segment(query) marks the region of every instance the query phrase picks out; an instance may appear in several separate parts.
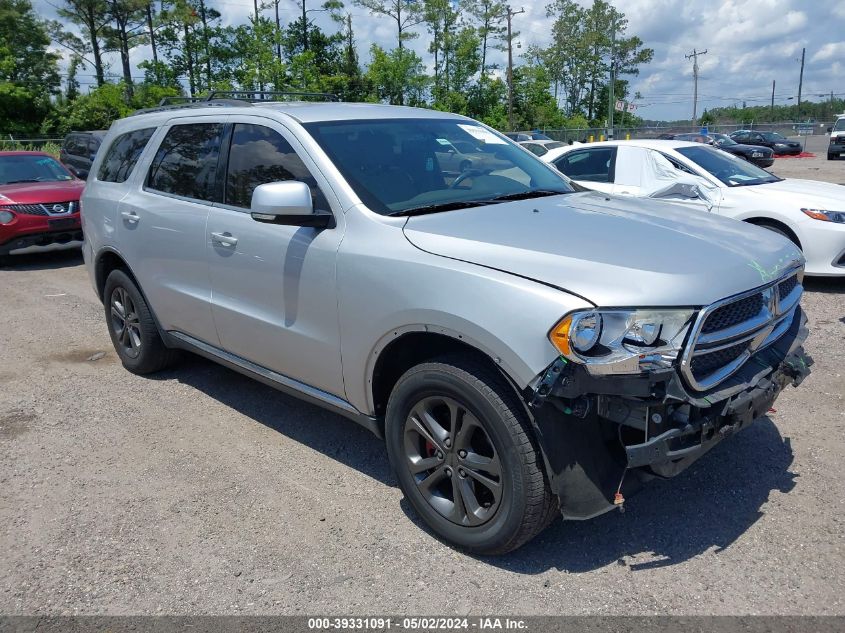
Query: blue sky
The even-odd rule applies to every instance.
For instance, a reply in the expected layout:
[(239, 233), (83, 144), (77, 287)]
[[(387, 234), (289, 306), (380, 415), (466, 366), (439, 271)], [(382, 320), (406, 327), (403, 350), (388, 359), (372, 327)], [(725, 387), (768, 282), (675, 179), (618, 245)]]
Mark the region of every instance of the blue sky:
[[(629, 34), (639, 35), (647, 46), (656, 50), (653, 62), (642, 69), (639, 77), (631, 78), (632, 90), (642, 93), (638, 113), (643, 118), (669, 120), (691, 117), (692, 108), (692, 62), (683, 57), (694, 49), (709, 51), (700, 59), (699, 114), (705, 108), (745, 103), (749, 105), (770, 103), (772, 80), (776, 81), (775, 102), (781, 104), (793, 103), (798, 91), (801, 49), (807, 48), (802, 99), (820, 100), (820, 94), (845, 96), (845, 0), (612, 0), (612, 4), (625, 14), (629, 22)], [(386, 47), (395, 46), (395, 27), (389, 19), (372, 16), (349, 1), (361, 60), (368, 61), (370, 44), (374, 42)], [(531, 44), (547, 44), (551, 25), (545, 15), (545, 1), (520, 3), (512, 2), (513, 8), (526, 10), (513, 20), (523, 51)], [(253, 0), (206, 0), (223, 14), (225, 23), (242, 23), (253, 9)], [(55, 5), (61, 0), (32, 0), (36, 11), (44, 18), (55, 18)], [(428, 63), (428, 38), (424, 28), (418, 28), (419, 37), (409, 43)], [(298, 10), (293, 0), (282, 0), (280, 7), (284, 24), (295, 19)], [(147, 47), (133, 50), (132, 61), (136, 64), (151, 55)], [(110, 73), (120, 74), (119, 58), (109, 55)], [(327, 31), (336, 28), (327, 18), (318, 14), (316, 20)], [(93, 69), (82, 70), (81, 83), (93, 82)], [(506, 59), (503, 53), (494, 53), (492, 62), (504, 64)]]

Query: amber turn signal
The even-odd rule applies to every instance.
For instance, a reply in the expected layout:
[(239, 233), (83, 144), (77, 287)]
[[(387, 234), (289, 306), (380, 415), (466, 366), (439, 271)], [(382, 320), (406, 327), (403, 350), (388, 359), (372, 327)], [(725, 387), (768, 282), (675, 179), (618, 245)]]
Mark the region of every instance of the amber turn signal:
[(565, 356), (570, 358), (571, 350), (569, 340), (569, 333), (572, 321), (571, 315), (564, 318), (553, 327), (549, 334), (549, 339), (559, 352)]

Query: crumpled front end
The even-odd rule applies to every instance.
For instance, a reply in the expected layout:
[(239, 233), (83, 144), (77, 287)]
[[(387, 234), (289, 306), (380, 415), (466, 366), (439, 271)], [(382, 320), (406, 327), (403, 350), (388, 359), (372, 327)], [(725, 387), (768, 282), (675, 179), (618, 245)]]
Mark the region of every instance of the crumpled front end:
[[(675, 476), (719, 443), (767, 413), (781, 391), (788, 385), (798, 386), (809, 373), (812, 360), (804, 353), (803, 344), (808, 335), (805, 316), (799, 305), (801, 273), (796, 282), (787, 276), (760, 289), (711, 305), (698, 312), (683, 350), (674, 366), (628, 374), (602, 373), (601, 369), (558, 358), (526, 393), (538, 439), (544, 455), (552, 489), (558, 494), (564, 519), (587, 519), (618, 507), (649, 478)], [(761, 304), (756, 311), (757, 293)]]

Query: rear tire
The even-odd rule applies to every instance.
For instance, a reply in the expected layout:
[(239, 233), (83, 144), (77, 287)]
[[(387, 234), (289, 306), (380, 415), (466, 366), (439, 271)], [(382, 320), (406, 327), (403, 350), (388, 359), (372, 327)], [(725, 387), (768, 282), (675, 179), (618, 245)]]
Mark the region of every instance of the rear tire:
[(398, 380), (388, 402), (385, 431), (388, 456), (405, 497), (437, 536), (461, 548), (477, 554), (502, 554), (516, 549), (541, 532), (557, 515), (557, 499), (552, 494), (544, 472), (542, 457), (531, 433), (530, 420), (515, 392), (496, 369), (476, 360), (453, 356), (439, 359), (413, 367)]
[(106, 281), (103, 294), (105, 315), (110, 336), (116, 351), (124, 367), (130, 372), (141, 375), (160, 371), (172, 363), (176, 356), (176, 351), (169, 349), (164, 345), (151, 312), (143, 296), (135, 283), (123, 270), (118, 269), (111, 272)]

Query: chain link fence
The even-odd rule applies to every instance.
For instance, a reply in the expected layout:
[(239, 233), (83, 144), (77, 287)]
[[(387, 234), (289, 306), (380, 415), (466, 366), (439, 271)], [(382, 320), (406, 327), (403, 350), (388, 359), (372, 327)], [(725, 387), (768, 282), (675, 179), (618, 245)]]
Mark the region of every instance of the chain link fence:
[[(707, 125), (709, 133), (718, 133), (729, 134), (735, 131), (748, 129), (752, 130), (777, 132), (788, 137), (811, 135), (826, 135), (833, 122), (814, 122), (810, 123), (769, 123), (723, 124)], [(668, 126), (615, 127), (615, 140), (626, 139), (653, 139), (665, 134), (698, 133), (703, 126), (694, 127), (688, 125)], [(564, 142), (589, 142), (607, 140), (607, 128), (571, 128), (569, 129), (547, 129), (541, 131), (552, 139)]]

